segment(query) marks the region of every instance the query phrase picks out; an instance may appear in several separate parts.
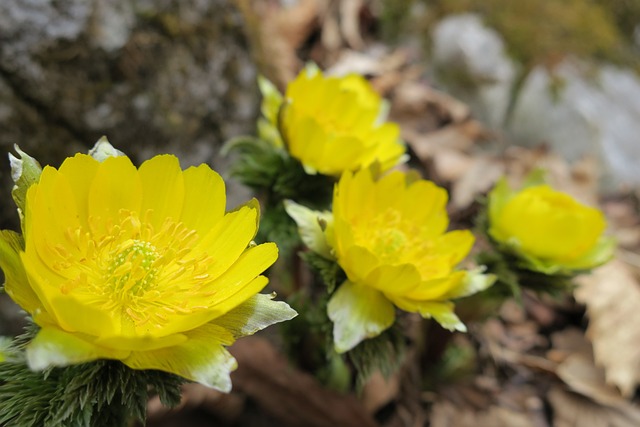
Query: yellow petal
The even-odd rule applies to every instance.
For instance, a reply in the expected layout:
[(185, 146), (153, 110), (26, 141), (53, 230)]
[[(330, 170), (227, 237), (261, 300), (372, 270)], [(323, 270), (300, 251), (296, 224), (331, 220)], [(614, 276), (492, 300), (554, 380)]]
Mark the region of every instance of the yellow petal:
[(111, 316), (111, 313), (105, 311), (97, 307), (93, 307), (85, 302), (69, 295), (50, 295), (50, 305), (60, 327), (67, 332), (77, 332), (97, 337), (107, 335), (111, 335), (121, 332), (120, 320), (120, 316)]
[(360, 246), (354, 246), (348, 246), (345, 252), (340, 256), (338, 261), (350, 280), (358, 282), (367, 281), (367, 277), (380, 263), (377, 257), (367, 249)]
[(252, 295), (258, 292), (265, 286), (267, 282), (266, 278), (258, 275), (272, 265), (277, 258), (278, 254), (277, 246), (273, 243), (265, 243), (249, 249), (242, 254), (234, 264), (211, 284), (212, 290), (216, 292), (212, 298), (216, 309), (226, 312), (243, 302)]
[[(343, 174), (336, 188), (334, 198), (334, 205), (337, 204), (340, 215), (344, 217), (348, 222), (358, 217), (361, 213), (370, 214), (375, 211), (373, 208), (375, 201), (371, 194), (375, 194), (373, 176), (369, 170), (364, 170), (356, 174), (347, 173)], [(334, 206), (334, 212), (336, 211)]]
[(411, 184), (404, 193), (401, 207), (405, 220), (414, 222), (417, 225), (424, 225), (425, 229), (422, 235), (425, 238), (433, 238), (445, 232), (448, 226), (449, 220), (446, 210), (446, 205), (448, 198), (446, 191), (429, 181), (420, 180)]
[(409, 312), (416, 312), (425, 318), (433, 318), (443, 327), (451, 331), (456, 330), (462, 332), (466, 332), (466, 327), (455, 314), (453, 311), (454, 307), (453, 303), (444, 301), (417, 301), (406, 298), (404, 299), (394, 299), (394, 303), (400, 308)]
[(60, 367), (75, 364), (93, 361), (99, 359), (122, 359), (128, 356), (130, 352), (103, 348), (81, 338), (76, 334), (71, 334), (54, 327), (45, 327), (40, 330), (36, 336), (26, 347), (26, 356), (29, 367), (33, 370), (42, 370), (54, 366)]
[(450, 267), (454, 267), (468, 255), (474, 243), (475, 239), (474, 235), (468, 230), (457, 230), (446, 233), (435, 240), (436, 246), (434, 250), (438, 255), (448, 260)]
[(223, 346), (232, 344), (234, 340), (230, 332), (218, 325), (206, 324), (199, 328), (189, 332), (187, 341), (175, 346), (148, 351), (134, 352), (122, 362), (133, 369), (153, 369), (172, 373), (215, 389), (228, 393), (231, 389), (230, 372), (236, 368), (237, 364), (235, 360)]
[(29, 233), (26, 234), (26, 246), (29, 251), (34, 245), (43, 261), (50, 266), (57, 261), (61, 261), (66, 257), (55, 251), (55, 246), (62, 244), (67, 252), (74, 249), (67, 244), (67, 230), (77, 229), (80, 225), (79, 215), (71, 185), (66, 177), (51, 167), (44, 167), (39, 183), (32, 185), (27, 194), (28, 210), (30, 214), (28, 227)]
[(183, 334), (173, 334), (161, 337), (158, 337), (150, 335), (128, 336), (117, 335), (113, 336), (105, 336), (95, 339), (95, 344), (106, 348), (128, 351), (146, 351), (179, 345), (187, 340), (187, 336)]
[(386, 299), (380, 291), (363, 285), (345, 281), (333, 295), (328, 303), (327, 310), (328, 315), (334, 324), (333, 335), (335, 350), (339, 353), (343, 353), (352, 349), (365, 339), (377, 336), (392, 325), (395, 319), (395, 310), (390, 301)]
[(188, 228), (196, 230), (200, 236), (206, 235), (224, 216), (226, 205), (225, 184), (219, 174), (214, 171), (205, 163), (197, 167), (191, 167), (184, 171), (184, 186), (185, 190), (184, 199), (184, 204), (182, 214), (182, 221)]
[[(156, 230), (160, 228), (166, 218), (179, 219), (182, 211), (185, 191), (182, 171), (177, 157), (170, 155), (158, 155), (144, 162), (139, 169), (139, 175), (142, 186), (142, 201), (140, 212), (153, 226)], [(152, 211), (147, 216), (148, 210)]]
[(456, 288), (458, 288), (465, 279), (467, 275), (467, 271), (456, 271), (444, 277), (428, 280), (426, 280), (409, 292), (404, 295), (408, 298), (418, 300), (436, 300), (444, 298), (444, 296)]
[(556, 191), (545, 185), (528, 188), (520, 192), (509, 201), (501, 211), (496, 223), (491, 225), (498, 239), (513, 238), (518, 244), (520, 250), (527, 255), (543, 259), (566, 261), (580, 257), (595, 245), (607, 225), (600, 211), (580, 204), (567, 194)]
[[(373, 207), (374, 212), (383, 212), (387, 209), (395, 207), (400, 207), (400, 201), (403, 197), (405, 193), (405, 174), (399, 171), (392, 171), (381, 178), (375, 183), (376, 189), (372, 195), (375, 199), (375, 203)], [(414, 211), (417, 200), (413, 200), (414, 206), (413, 204)]]
[(403, 264), (399, 265), (381, 265), (372, 270), (366, 277), (364, 282), (368, 285), (388, 295), (404, 295), (419, 286), (421, 281), (420, 275), (416, 267), (411, 264)]
[(54, 317), (54, 322), (57, 322), (57, 317), (50, 300), (59, 293), (59, 283), (63, 282), (66, 278), (59, 276), (46, 265), (42, 261), (34, 249), (20, 254), (21, 261), (24, 267), (30, 287), (36, 295), (38, 300), (43, 306), (45, 311)]
[(2, 230), (0, 233), (0, 267), (4, 273), (5, 280), (4, 289), (11, 298), (22, 308), (31, 314), (42, 305), (29, 283), (19, 253), (22, 249), (23, 242), (20, 235), (10, 230)]
[(85, 227), (88, 215), (88, 199), (91, 185), (99, 166), (99, 162), (90, 156), (82, 154), (76, 154), (74, 157), (68, 158), (63, 162), (59, 169), (59, 173), (66, 177), (71, 189), (75, 201), (75, 205), (79, 219)]
[(234, 263), (249, 244), (257, 232), (257, 228), (258, 210), (256, 204), (250, 204), (240, 208), (236, 211), (228, 213), (219, 221), (211, 231), (200, 240), (194, 249), (198, 251), (203, 249), (213, 260), (212, 265), (208, 272), (211, 278), (216, 278)]
[(100, 235), (104, 235), (108, 232), (105, 227), (109, 220), (116, 224), (120, 211), (124, 210), (139, 213), (142, 201), (142, 186), (138, 172), (127, 156), (110, 157), (100, 164), (90, 189), (88, 201), (89, 205), (89, 218), (101, 219), (94, 222), (92, 231)]

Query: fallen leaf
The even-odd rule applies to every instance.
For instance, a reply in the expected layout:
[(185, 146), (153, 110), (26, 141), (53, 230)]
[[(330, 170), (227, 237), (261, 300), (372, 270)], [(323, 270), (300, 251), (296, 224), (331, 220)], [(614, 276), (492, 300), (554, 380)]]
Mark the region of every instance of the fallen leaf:
[(453, 183), (452, 190), (451, 201), (454, 208), (461, 209), (468, 206), (474, 202), (478, 196), (487, 192), (491, 189), (496, 181), (501, 177), (504, 172), (504, 168), (502, 163), (491, 157), (476, 157), (475, 160), (460, 178)]
[(624, 396), (628, 397), (632, 395), (640, 380), (640, 312), (640, 282), (638, 278), (638, 270), (634, 271), (628, 264), (620, 260), (615, 259), (607, 264), (595, 270), (592, 274), (579, 277), (577, 281), (579, 286), (574, 293), (577, 300), (586, 306), (589, 323), (587, 334), (593, 345), (596, 362), (604, 368), (607, 382), (618, 387)]
[(616, 388), (606, 383), (603, 369), (595, 366), (592, 356), (589, 352), (581, 352), (569, 355), (565, 360), (558, 365), (556, 372), (558, 376), (571, 390), (591, 399), (599, 404), (616, 408), (623, 408), (629, 404), (620, 394)]
[(259, 0), (234, 0), (247, 24), (245, 27), (252, 45), (252, 49), (260, 70), (264, 75), (282, 90), (288, 82), (294, 78), (302, 64), (297, 54), (298, 49), (320, 25), (320, 18), (327, 6), (322, 0), (300, 0), (290, 7), (283, 7), (274, 2)]
[(364, 5), (363, 0), (343, 0), (339, 2), (340, 9), (340, 25), (342, 34), (349, 47), (356, 49), (362, 49), (364, 45), (360, 30), (360, 13)]
[(430, 421), (430, 427), (477, 427), (481, 426), (502, 427), (538, 427), (539, 425), (533, 417), (529, 414), (520, 410), (496, 406), (491, 406), (485, 410), (477, 411), (470, 408), (464, 408), (447, 401), (439, 401), (434, 404)]
[(559, 386), (555, 386), (548, 394), (548, 398), (553, 410), (553, 427), (601, 427), (605, 426), (610, 427), (637, 427), (640, 423), (640, 410), (636, 407), (630, 405), (625, 411), (614, 408), (599, 405), (588, 399), (578, 394), (572, 393), (565, 390)]

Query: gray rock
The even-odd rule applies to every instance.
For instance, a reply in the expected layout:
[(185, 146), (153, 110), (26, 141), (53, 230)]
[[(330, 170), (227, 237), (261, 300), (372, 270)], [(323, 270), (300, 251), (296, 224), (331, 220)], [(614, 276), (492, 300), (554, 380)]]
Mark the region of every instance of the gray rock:
[(494, 127), (499, 127), (503, 123), (506, 110), (510, 102), (511, 90), (516, 75), (516, 67), (506, 54), (503, 40), (497, 32), (483, 24), (481, 18), (473, 14), (452, 15), (439, 22), (433, 31), (433, 62), (439, 71), (438, 75), (443, 84), (456, 96), (469, 104), (475, 115)]
[(553, 75), (543, 67), (535, 68), (527, 78), (520, 92), (509, 128), (515, 140), (530, 145), (535, 145), (544, 142), (571, 161), (588, 154), (596, 155), (601, 160), (605, 174), (605, 182), (612, 185), (640, 185), (640, 96), (640, 79), (633, 72), (606, 65), (594, 69), (576, 61), (567, 60), (554, 70)]
[[(102, 135), (106, 135), (114, 146), (129, 154), (138, 162), (159, 153), (168, 152), (180, 155), (183, 167), (196, 163), (210, 162), (218, 169), (224, 168), (224, 162), (217, 154), (221, 143), (228, 138), (253, 131), (259, 105), (255, 68), (250, 56), (244, 34), (241, 16), (229, 0), (1, 0), (0, 5), (0, 177), (2, 197), (8, 200), (10, 185), (6, 155), (15, 142), (43, 163), (57, 165), (68, 155), (89, 149)], [(1, 228), (16, 228), (15, 216), (10, 203), (2, 203)]]

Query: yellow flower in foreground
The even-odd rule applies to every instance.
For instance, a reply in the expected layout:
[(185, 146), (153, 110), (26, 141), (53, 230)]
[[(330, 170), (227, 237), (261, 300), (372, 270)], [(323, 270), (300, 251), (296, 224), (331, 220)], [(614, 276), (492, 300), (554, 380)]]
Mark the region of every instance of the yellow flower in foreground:
[[(286, 208), (302, 229), (307, 229), (305, 242), (321, 255), (334, 257), (347, 275), (347, 279), (332, 296), (328, 305), (328, 315), (334, 323), (334, 340), (336, 351), (341, 352), (350, 350), (363, 340), (378, 335), (393, 324), (395, 317), (395, 306), (406, 311), (419, 313), (426, 318), (432, 317), (447, 329), (465, 330), (465, 327), (454, 313), (452, 299), (470, 295), (491, 285), (492, 277), (465, 271), (454, 271), (455, 267), (469, 252), (475, 240), (468, 230), (447, 232), (448, 218), (445, 208), (447, 197), (445, 190), (426, 180), (410, 180), (414, 176), (395, 171), (375, 181), (370, 170), (366, 169), (353, 174), (345, 173), (336, 186), (333, 201), (333, 221), (326, 221), (325, 235), (332, 250), (330, 255), (309, 236), (315, 226), (313, 221), (305, 221), (299, 208), (293, 209), (290, 201)], [(315, 223), (320, 219), (326, 214), (318, 213)]]
[(59, 169), (45, 167), (38, 182), (28, 189), (23, 230), (24, 242), (17, 233), (3, 231), (0, 241), (0, 265), (5, 272), (7, 293), (32, 316), (41, 329), (26, 349), (28, 364), (35, 370), (102, 359), (118, 359), (133, 369), (159, 369), (225, 391), (231, 388), (229, 373), (237, 364), (225, 348), (239, 338), (296, 315), (285, 303), (272, 301), (269, 295), (258, 294), (268, 281), (260, 274), (277, 259), (277, 248), (272, 242), (256, 246), (249, 244), (257, 231), (258, 207), (253, 201), (225, 215), (225, 186), (219, 175), (204, 165), (182, 171), (177, 158), (167, 155), (154, 157), (136, 169), (127, 157), (108, 157), (102, 163), (89, 156), (80, 154), (66, 160)]
[(489, 194), (489, 235), (508, 251), (513, 253), (521, 259), (524, 267), (548, 274), (593, 268), (609, 260), (612, 256), (615, 245), (614, 240), (603, 235), (606, 225), (604, 215), (597, 209), (581, 204), (567, 194), (557, 191), (546, 185), (531, 185), (518, 192), (512, 191), (509, 187), (504, 177)]
[(296, 79), (288, 85), (285, 96), (286, 100), (281, 116), (280, 127), (290, 155), (299, 160), (309, 173), (321, 173), (327, 175), (338, 175), (345, 171), (352, 171), (378, 162), (383, 170), (387, 170), (400, 162), (405, 154), (405, 148), (399, 138), (399, 127), (393, 123), (384, 122), (384, 105), (379, 95), (375, 93), (366, 80), (358, 75), (349, 75), (345, 77), (324, 77), (320, 71), (309, 67), (300, 73)]

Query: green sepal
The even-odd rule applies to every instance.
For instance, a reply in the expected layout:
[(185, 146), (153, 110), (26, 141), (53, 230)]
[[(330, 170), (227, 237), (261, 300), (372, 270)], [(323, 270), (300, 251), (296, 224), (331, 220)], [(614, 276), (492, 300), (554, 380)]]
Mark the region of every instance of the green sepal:
[(327, 306), (327, 314), (333, 323), (333, 337), (335, 352), (344, 353), (354, 348), (363, 341), (378, 336), (395, 322), (395, 307), (380, 291), (363, 284), (356, 283), (346, 280), (332, 295)]
[(12, 196), (17, 208), (21, 223), (23, 222), (27, 191), (31, 185), (38, 182), (42, 172), (42, 168), (38, 161), (21, 150), (17, 144), (14, 147), (20, 158), (15, 157), (13, 154), (9, 153), (9, 158), (11, 170), (11, 177), (15, 184), (11, 192)]
[(315, 252), (309, 251), (299, 253), (302, 260), (309, 266), (311, 270), (321, 278), (322, 282), (326, 285), (326, 289), (329, 294), (333, 293), (338, 283), (343, 283), (346, 279), (346, 275), (339, 265), (335, 260), (328, 259)]
[(102, 162), (110, 157), (114, 157), (125, 156), (125, 153), (113, 147), (109, 142), (106, 136), (102, 136), (96, 143), (93, 148), (89, 150), (88, 154), (98, 161)]
[(0, 336), (0, 363), (2, 363), (6, 361), (11, 358), (11, 354), (10, 349), (12, 340), (8, 337)]
[(262, 96), (261, 109), (262, 117), (258, 119), (257, 126), (259, 138), (268, 142), (275, 147), (283, 147), (284, 143), (278, 128), (278, 122), (279, 112), (283, 103), (283, 96), (275, 86), (267, 79), (260, 75), (258, 78), (258, 85)]
[(324, 231), (333, 227), (333, 216), (331, 212), (327, 211), (317, 211), (310, 209), (289, 199), (283, 201), (285, 210), (290, 217), (296, 222), (301, 240), (309, 249), (327, 259), (334, 260), (335, 258), (333, 251), (328, 242)]

